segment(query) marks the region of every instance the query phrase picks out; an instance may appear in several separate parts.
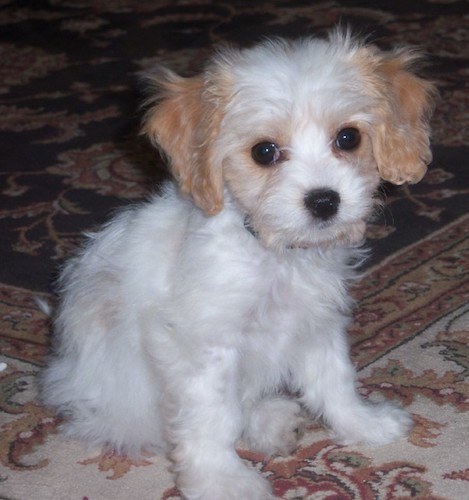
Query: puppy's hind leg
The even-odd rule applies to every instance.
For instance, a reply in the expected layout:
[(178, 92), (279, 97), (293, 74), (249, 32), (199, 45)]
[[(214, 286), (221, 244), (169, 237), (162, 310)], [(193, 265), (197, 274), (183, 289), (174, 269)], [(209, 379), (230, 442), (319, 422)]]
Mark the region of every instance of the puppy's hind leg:
[(235, 349), (224, 347), (207, 347), (199, 357), (196, 352), (192, 351), (190, 360), (180, 358), (167, 369), (165, 376), (166, 380), (164, 413), (166, 418), (167, 437), (171, 450), (169, 457), (173, 462), (177, 485), (187, 499), (210, 500), (264, 500), (272, 498), (270, 485), (262, 476), (245, 465), (235, 451), (235, 443), (241, 434), (243, 422), (237, 383), (238, 354)]
[(307, 416), (305, 411), (298, 402), (287, 398), (287, 396), (274, 395), (274, 396), (267, 397), (254, 404), (246, 411), (247, 415), (247, 422), (243, 436), (251, 448), (266, 454), (267, 455), (279, 455), (286, 456), (292, 453), (298, 447), (298, 442), (303, 435), (307, 420)]

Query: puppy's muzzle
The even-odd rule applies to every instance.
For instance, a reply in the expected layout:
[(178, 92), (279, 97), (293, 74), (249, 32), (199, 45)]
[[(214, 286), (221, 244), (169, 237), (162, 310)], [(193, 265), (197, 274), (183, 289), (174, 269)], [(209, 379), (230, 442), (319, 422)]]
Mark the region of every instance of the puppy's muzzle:
[(307, 209), (314, 217), (325, 221), (333, 217), (337, 213), (340, 203), (340, 196), (336, 191), (328, 189), (319, 189), (308, 192), (304, 199), (304, 204)]

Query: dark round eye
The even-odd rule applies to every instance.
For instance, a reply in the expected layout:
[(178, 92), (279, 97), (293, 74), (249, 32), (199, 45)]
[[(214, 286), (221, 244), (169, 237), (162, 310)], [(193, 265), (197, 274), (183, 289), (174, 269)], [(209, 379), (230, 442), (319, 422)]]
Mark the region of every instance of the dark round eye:
[(349, 127), (351, 128), (345, 128), (339, 131), (336, 137), (336, 145), (339, 149), (349, 151), (355, 149), (359, 146), (361, 139), (360, 132), (355, 128)]
[(253, 160), (258, 164), (267, 166), (275, 164), (281, 157), (281, 153), (277, 145), (273, 143), (267, 141), (256, 144), (252, 149), (251, 153)]

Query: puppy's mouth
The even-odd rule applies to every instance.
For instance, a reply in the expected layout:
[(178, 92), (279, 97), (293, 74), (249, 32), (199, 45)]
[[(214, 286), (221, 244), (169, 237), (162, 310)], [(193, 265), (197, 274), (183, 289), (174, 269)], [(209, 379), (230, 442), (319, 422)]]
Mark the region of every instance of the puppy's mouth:
[(291, 248), (319, 248), (323, 249), (334, 248), (345, 248), (361, 246), (365, 242), (366, 222), (362, 220), (358, 220), (350, 223), (339, 225), (328, 225), (320, 229), (316, 235), (310, 239), (304, 239), (300, 238), (299, 241), (288, 246)]
[(318, 242), (318, 246), (325, 247), (354, 247), (362, 245), (364, 243), (366, 230), (366, 222), (363, 220), (358, 220), (346, 224), (330, 227), (327, 235), (323, 240)]
[(245, 228), (251, 235), (260, 241), (262, 245), (272, 250), (281, 251), (288, 249), (304, 249), (321, 248), (319, 249), (358, 247), (362, 245), (365, 241), (366, 221), (362, 219), (346, 223), (335, 224), (331, 221), (316, 226), (316, 230), (313, 235), (307, 231), (303, 234), (292, 234), (288, 231), (264, 230), (257, 231), (251, 224), (249, 219), (245, 219)]

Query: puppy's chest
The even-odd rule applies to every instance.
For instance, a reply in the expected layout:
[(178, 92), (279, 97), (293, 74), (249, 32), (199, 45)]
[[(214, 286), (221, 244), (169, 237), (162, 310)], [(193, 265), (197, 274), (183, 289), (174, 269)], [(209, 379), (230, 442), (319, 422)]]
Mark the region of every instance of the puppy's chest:
[(247, 304), (243, 315), (245, 319), (243, 332), (250, 337), (268, 336), (271, 341), (276, 337), (284, 338), (286, 331), (290, 335), (308, 335), (316, 329), (316, 325), (322, 322), (330, 316), (334, 316), (339, 311), (347, 311), (347, 288), (340, 272), (341, 267), (338, 262), (335, 268), (318, 256), (304, 257), (295, 259), (291, 256), (283, 260), (278, 258), (260, 262), (256, 272), (258, 278), (254, 293), (250, 294), (251, 302)]
[(272, 261), (261, 264), (257, 270), (259, 278), (252, 302), (248, 304), (244, 316), (246, 320), (244, 331), (250, 335), (266, 331), (273, 332), (277, 330), (282, 331), (287, 327), (291, 329), (298, 322), (304, 322), (305, 318), (311, 314), (311, 300), (309, 296), (313, 285), (307, 276), (301, 275), (301, 270), (291, 265)]

